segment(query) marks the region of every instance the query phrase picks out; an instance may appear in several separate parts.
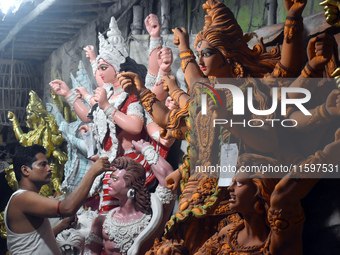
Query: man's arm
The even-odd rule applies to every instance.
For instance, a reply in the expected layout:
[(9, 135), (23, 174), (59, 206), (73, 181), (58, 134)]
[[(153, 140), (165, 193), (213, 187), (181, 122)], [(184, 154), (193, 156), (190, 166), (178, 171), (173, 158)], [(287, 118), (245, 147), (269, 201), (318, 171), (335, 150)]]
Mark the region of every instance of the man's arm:
[(75, 214), (74, 216), (68, 217), (65, 218), (60, 221), (53, 229), (54, 236), (57, 236), (59, 233), (68, 228), (73, 227), (77, 224), (77, 218)]
[(34, 192), (25, 192), (20, 196), (21, 200), (16, 203), (19, 208), (24, 214), (29, 215), (35, 216), (43, 218), (48, 217), (61, 217), (70, 216), (74, 215), (81, 206), (86, 198), (88, 194), (92, 184), (96, 176), (103, 172), (110, 170), (110, 166), (109, 162), (106, 157), (98, 160), (94, 164), (85, 175), (81, 182), (75, 190), (63, 200), (61, 201), (54, 199), (44, 197)]

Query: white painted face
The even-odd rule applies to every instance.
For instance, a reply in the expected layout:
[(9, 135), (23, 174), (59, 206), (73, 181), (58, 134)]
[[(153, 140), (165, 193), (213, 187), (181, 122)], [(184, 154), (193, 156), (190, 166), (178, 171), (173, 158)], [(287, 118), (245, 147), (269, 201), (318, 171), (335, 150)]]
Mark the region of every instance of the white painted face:
[(118, 74), (115, 68), (110, 64), (106, 62), (102, 59), (100, 59), (98, 63), (98, 74), (101, 79), (103, 83), (115, 83), (117, 80), (117, 74)]

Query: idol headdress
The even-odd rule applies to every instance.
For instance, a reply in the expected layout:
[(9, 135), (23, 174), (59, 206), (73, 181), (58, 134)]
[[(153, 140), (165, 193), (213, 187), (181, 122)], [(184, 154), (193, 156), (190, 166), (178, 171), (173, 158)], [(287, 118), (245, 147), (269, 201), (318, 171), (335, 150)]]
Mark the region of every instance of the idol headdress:
[(280, 59), (280, 51), (278, 46), (274, 48), (268, 53), (261, 39), (258, 45), (255, 45), (253, 49), (249, 48), (243, 36), (242, 30), (230, 9), (217, 0), (209, 0), (203, 5), (203, 9), (208, 13), (205, 17), (205, 25), (202, 31), (198, 33), (194, 43), (196, 48), (200, 41), (205, 40), (212, 46), (221, 52), (225, 59), (225, 63), (230, 63), (238, 68), (236, 69), (242, 68), (245, 77), (249, 75), (253, 77), (262, 77), (267, 73), (271, 73), (275, 65)]
[(99, 54), (97, 57), (97, 63), (101, 59), (110, 64), (119, 72), (121, 63), (125, 63), (128, 54), (127, 47), (125, 43), (125, 39), (122, 37), (121, 32), (118, 27), (117, 23), (114, 17), (112, 17), (110, 23), (109, 30), (107, 33), (107, 40), (100, 32), (98, 36), (99, 42)]

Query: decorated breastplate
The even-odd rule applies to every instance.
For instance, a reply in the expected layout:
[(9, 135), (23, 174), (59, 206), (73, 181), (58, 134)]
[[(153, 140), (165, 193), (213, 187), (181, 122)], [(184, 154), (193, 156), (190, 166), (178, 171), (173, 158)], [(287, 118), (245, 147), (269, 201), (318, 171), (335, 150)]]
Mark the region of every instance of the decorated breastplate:
[(114, 217), (116, 210), (111, 210), (108, 214), (103, 224), (103, 229), (108, 236), (110, 240), (115, 243), (115, 248), (120, 250), (121, 254), (127, 254), (127, 252), (132, 245), (136, 237), (146, 228), (150, 221), (151, 215), (144, 214), (142, 218), (131, 222), (125, 223), (118, 222)]

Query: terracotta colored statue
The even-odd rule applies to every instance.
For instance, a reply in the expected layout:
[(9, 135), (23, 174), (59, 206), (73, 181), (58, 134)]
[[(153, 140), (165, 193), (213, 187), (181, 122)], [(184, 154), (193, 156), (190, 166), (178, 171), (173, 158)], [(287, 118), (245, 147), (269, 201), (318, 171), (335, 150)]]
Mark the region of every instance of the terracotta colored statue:
[(172, 168), (167, 161), (158, 155), (150, 143), (141, 140), (137, 142), (133, 142), (133, 148), (136, 153), (142, 153), (148, 160), (155, 175), (159, 182), (155, 192), (150, 195), (144, 184), (145, 180), (145, 171), (142, 165), (127, 157), (120, 157), (115, 159), (112, 163), (115, 169), (112, 173), (108, 182), (109, 190), (109, 195), (118, 198), (120, 206), (112, 210), (105, 216), (99, 215), (93, 223), (91, 231), (86, 241), (86, 248), (85, 254), (144, 254), (152, 245), (154, 239), (160, 236), (163, 231), (165, 223), (170, 215), (174, 200), (175, 195), (170, 190), (165, 187), (165, 177), (172, 172)]
[[(338, 155), (340, 151), (340, 129), (335, 133), (335, 141), (329, 144), (321, 151), (317, 152), (306, 160), (302, 162), (291, 172), (281, 179), (276, 179), (270, 178), (261, 172), (247, 173), (246, 169), (264, 165), (280, 166), (279, 162), (271, 158), (253, 154), (244, 154), (239, 157), (238, 164), (239, 171), (236, 175), (231, 186), (227, 189), (230, 193), (230, 208), (242, 215), (242, 219), (237, 223), (228, 225), (206, 241), (196, 254), (303, 254), (302, 243), (302, 233), (303, 225), (305, 220), (304, 211), (301, 205), (301, 201), (319, 180), (323, 176), (328, 172), (328, 167), (335, 166), (340, 162)], [(326, 171), (321, 171), (318, 173), (311, 173), (308, 169), (303, 167), (312, 164), (323, 164), (327, 165)]]
[[(124, 89), (130, 93), (138, 95), (144, 107), (158, 124), (165, 129), (160, 133), (164, 137), (173, 137), (184, 139), (184, 134), (189, 143), (188, 156), (184, 158), (184, 164), (167, 178), (167, 186), (176, 189), (182, 180), (182, 195), (177, 214), (168, 222), (165, 237), (170, 239), (171, 245), (164, 240), (163, 247), (186, 250), (190, 253), (194, 253), (200, 247), (211, 230), (218, 227), (219, 216), (228, 214), (228, 203), (223, 203), (223, 191), (218, 188), (217, 179), (209, 178), (216, 176), (196, 171), (196, 166), (209, 166), (218, 164), (220, 159), (224, 155), (219, 155), (223, 144), (234, 143), (238, 144), (240, 154), (249, 151), (272, 156), (281, 162), (288, 163), (297, 162), (305, 156), (290, 144), (291, 140), (287, 131), (270, 127), (268, 123), (258, 128), (234, 126), (226, 126), (219, 129), (213, 127), (213, 119), (231, 119), (235, 121), (242, 121), (232, 114), (232, 107), (228, 107), (232, 101), (230, 90), (224, 90), (220, 95), (223, 107), (227, 103), (227, 109), (219, 108), (208, 102), (208, 115), (201, 114), (201, 91), (218, 83), (230, 83), (236, 85), (243, 91), (251, 87), (253, 91), (253, 105), (260, 110), (268, 109), (272, 91), (271, 78), (282, 78), (295, 77), (299, 75), (303, 66), (302, 19), (301, 15), (307, 1), (284, 1), (288, 13), (285, 25), (281, 59), (279, 50), (274, 48), (271, 52), (267, 52), (261, 42), (251, 50), (243, 39), (243, 33), (229, 9), (217, 1), (208, 1), (202, 6), (207, 12), (205, 28), (197, 36), (195, 43), (198, 59), (197, 65), (193, 53), (189, 48), (188, 37), (184, 28), (174, 28), (174, 43), (178, 45), (182, 62), (182, 67), (187, 82), (190, 86), (189, 95), (179, 89), (173, 77), (163, 77), (164, 87), (180, 108), (170, 111), (157, 101), (156, 97), (144, 87), (138, 76), (131, 74), (120, 74), (119, 78)], [(308, 75), (313, 74), (322, 69), (330, 62), (329, 54), (322, 50), (326, 41), (320, 38), (312, 41), (309, 47), (309, 64), (314, 67), (304, 70)], [(265, 116), (257, 115), (247, 111), (242, 117), (246, 121), (252, 119), (264, 120), (274, 118), (277, 113)], [(268, 78), (266, 84), (255, 81), (249, 77), (263, 77)], [(200, 227), (210, 223), (210, 229), (204, 233), (197, 231)], [(336, 100), (338, 92), (330, 96), (333, 105)], [(310, 54), (312, 48), (316, 49), (315, 54)], [(210, 80), (198, 80), (208, 76)], [(299, 82), (293, 85), (299, 88)], [(178, 244), (172, 240), (181, 240)], [(191, 216), (199, 218), (193, 220)], [(339, 110), (334, 107), (335, 113)]]
[[(240, 153), (251, 151), (267, 154), (277, 153), (279, 149), (276, 130), (267, 124), (255, 129), (250, 127), (228, 126), (218, 129), (213, 127), (213, 119), (232, 119), (238, 122), (238, 117), (232, 116), (232, 107), (220, 110), (208, 102), (208, 115), (201, 115), (201, 91), (208, 86), (212, 87), (217, 83), (221, 83), (223, 78), (239, 87), (243, 91), (249, 87), (253, 89), (253, 103), (259, 109), (267, 109), (270, 96), (270, 87), (255, 81), (249, 77), (292, 77), (297, 76), (302, 67), (303, 51), (301, 51), (302, 11), (307, 1), (295, 2), (285, 1), (288, 13), (285, 30), (285, 38), (282, 48), (282, 59), (278, 49), (274, 48), (271, 52), (267, 52), (261, 40), (253, 50), (249, 49), (246, 42), (243, 38), (243, 33), (230, 10), (218, 1), (208, 1), (202, 6), (207, 12), (205, 28), (197, 35), (195, 42), (198, 58), (198, 65), (193, 54), (189, 47), (188, 36), (184, 28), (174, 28), (174, 43), (178, 45), (183, 69), (187, 83), (190, 84), (189, 95), (179, 89), (173, 77), (163, 77), (165, 86), (174, 101), (179, 105), (179, 109), (170, 111), (156, 100), (154, 95), (142, 85), (139, 78), (132, 74), (120, 74), (119, 78), (123, 87), (127, 91), (138, 95), (144, 107), (159, 125), (165, 129), (160, 133), (164, 137), (173, 137), (184, 139), (184, 135), (189, 143), (188, 156), (184, 158), (184, 164), (167, 178), (167, 186), (176, 189), (181, 181), (182, 195), (177, 213), (167, 224), (165, 237), (174, 240), (180, 240), (180, 247), (190, 253), (194, 253), (214, 230), (218, 228), (218, 222), (230, 213), (229, 204), (223, 201), (224, 197), (223, 192), (217, 185), (216, 175), (211, 175), (195, 170), (197, 166), (209, 166), (218, 164), (220, 160), (220, 154), (222, 144), (237, 143)], [(270, 119), (274, 115), (260, 116), (247, 112), (243, 117), (246, 121), (250, 119)], [(222, 90), (220, 97), (224, 106), (227, 102), (231, 103), (231, 94), (229, 90)], [(198, 229), (205, 225), (210, 225), (209, 229), (203, 233)], [(170, 247), (177, 247), (173, 242)], [(207, 77), (211, 79), (198, 80)], [(164, 246), (169, 245), (164, 240)]]

